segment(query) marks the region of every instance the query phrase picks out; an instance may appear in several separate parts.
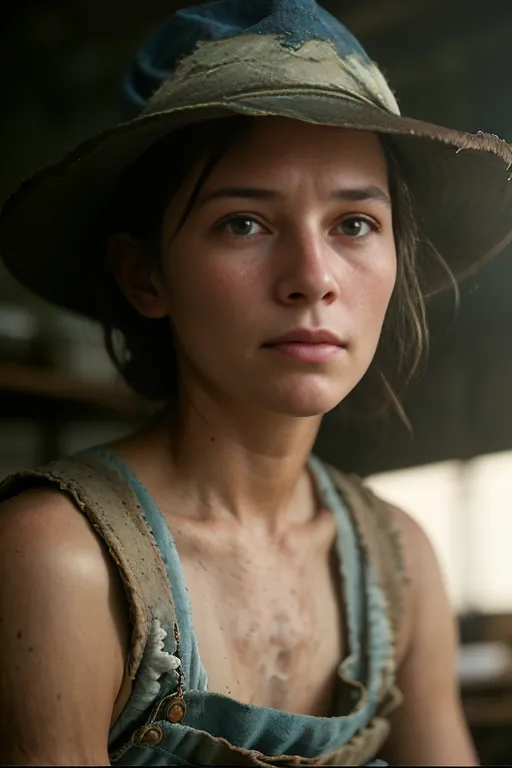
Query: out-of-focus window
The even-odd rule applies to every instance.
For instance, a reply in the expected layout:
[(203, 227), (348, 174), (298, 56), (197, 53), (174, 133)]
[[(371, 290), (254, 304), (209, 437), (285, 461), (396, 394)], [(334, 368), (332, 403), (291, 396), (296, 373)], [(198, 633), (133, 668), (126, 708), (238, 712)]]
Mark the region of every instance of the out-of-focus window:
[(512, 451), (484, 456), (465, 462), (449, 462), (375, 475), (367, 479), (371, 488), (382, 497), (407, 511), (425, 530), (434, 546), (455, 608), (459, 611), (512, 612)]

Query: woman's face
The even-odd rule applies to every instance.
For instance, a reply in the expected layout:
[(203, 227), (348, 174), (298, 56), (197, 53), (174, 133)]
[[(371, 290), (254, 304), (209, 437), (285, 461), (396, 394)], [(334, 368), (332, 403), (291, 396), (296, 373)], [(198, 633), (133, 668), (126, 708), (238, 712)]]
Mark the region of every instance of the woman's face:
[[(176, 228), (201, 168), (196, 168), (178, 196), (171, 202), (165, 215), (163, 268), (158, 287), (172, 322), (180, 365), (188, 390), (198, 385), (217, 399), (285, 415), (318, 416), (332, 409), (352, 390), (366, 372), (375, 353), (396, 276), (396, 259), (386, 162), (379, 142), (375, 134), (313, 125), (280, 118), (263, 118), (226, 154), (208, 178), (186, 222), (175, 237)], [(328, 332), (335, 338), (322, 340), (322, 332)], [(289, 340), (277, 343), (284, 334)]]

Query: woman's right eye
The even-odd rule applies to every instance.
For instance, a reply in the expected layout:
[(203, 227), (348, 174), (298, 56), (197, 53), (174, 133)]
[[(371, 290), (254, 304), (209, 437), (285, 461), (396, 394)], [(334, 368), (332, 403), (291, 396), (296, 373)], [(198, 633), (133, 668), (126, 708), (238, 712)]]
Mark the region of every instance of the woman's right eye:
[(219, 230), (233, 235), (239, 237), (249, 237), (261, 233), (265, 229), (253, 218), (246, 215), (238, 215), (222, 220), (218, 226)]

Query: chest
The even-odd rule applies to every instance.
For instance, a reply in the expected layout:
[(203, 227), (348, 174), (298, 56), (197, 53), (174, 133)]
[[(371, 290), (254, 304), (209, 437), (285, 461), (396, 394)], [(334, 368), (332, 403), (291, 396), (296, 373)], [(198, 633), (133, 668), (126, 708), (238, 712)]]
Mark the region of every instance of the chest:
[(212, 535), (205, 539), (184, 529), (174, 533), (190, 598), (193, 624), (203, 665), (208, 676), (209, 690), (229, 696), (245, 703), (308, 714), (331, 715), (337, 677), (337, 668), (346, 651), (339, 566), (335, 549), (335, 524), (330, 514), (308, 529), (279, 542), (251, 537)]

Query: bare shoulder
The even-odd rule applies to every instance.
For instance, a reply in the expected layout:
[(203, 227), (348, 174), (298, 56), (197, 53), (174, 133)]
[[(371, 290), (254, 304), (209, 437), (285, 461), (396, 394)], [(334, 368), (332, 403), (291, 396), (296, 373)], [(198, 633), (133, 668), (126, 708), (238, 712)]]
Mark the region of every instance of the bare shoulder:
[(73, 542), (98, 553), (101, 551), (97, 538), (84, 516), (75, 506), (66, 494), (50, 487), (40, 487), (21, 492), (0, 503), (0, 529), (3, 535), (0, 541), (0, 546), (6, 547), (5, 537), (21, 537), (23, 551), (35, 549), (45, 553), (48, 546), (59, 548), (64, 544), (63, 538), (71, 537)]
[(391, 731), (384, 756), (392, 765), (476, 765), (478, 762), (464, 718), (457, 682), (457, 654), (458, 634), (454, 613), (434, 549), (423, 528), (405, 511), (392, 505), (388, 505), (391, 516), (401, 535), (407, 580), (404, 618), (397, 646), (397, 681), (404, 698), (403, 705), (390, 715)]
[(391, 731), (384, 755), (391, 765), (477, 765), (478, 761), (464, 717), (458, 688), (457, 673), (457, 652), (458, 638), (457, 625), (441, 569), (431, 542), (422, 528), (406, 511), (388, 504), (391, 516), (401, 535), (407, 580), (404, 619), (397, 646), (397, 681), (404, 698), (403, 705), (390, 715)]
[(123, 680), (128, 638), (128, 626), (119, 578), (109, 555), (85, 518), (64, 493), (46, 488), (25, 491), (0, 504), (0, 702), (0, 764), (90, 764), (107, 759), (107, 739), (113, 707)]
[[(27, 587), (33, 579), (39, 589), (48, 589), (65, 592), (67, 580), (75, 580), (85, 589), (96, 589), (98, 594), (109, 591), (112, 580), (117, 578), (116, 569), (103, 544), (85, 517), (66, 494), (55, 489), (43, 487), (22, 492), (0, 504), (0, 567), (7, 578), (26, 581)], [(48, 576), (48, 580), (42, 579), (43, 575)]]

